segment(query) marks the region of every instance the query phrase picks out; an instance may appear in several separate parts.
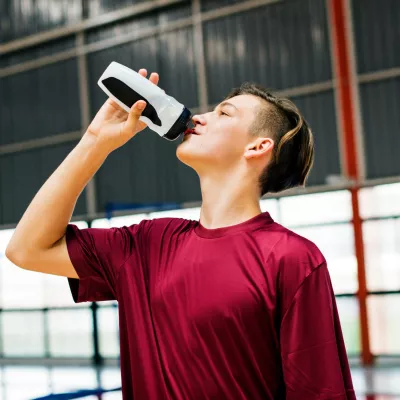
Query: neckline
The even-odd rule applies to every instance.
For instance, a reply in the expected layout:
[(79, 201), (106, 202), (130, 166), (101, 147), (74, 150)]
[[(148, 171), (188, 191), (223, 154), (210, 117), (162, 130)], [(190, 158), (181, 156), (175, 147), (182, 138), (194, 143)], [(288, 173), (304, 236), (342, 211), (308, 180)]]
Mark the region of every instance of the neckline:
[(263, 212), (255, 216), (250, 219), (238, 224), (233, 225), (219, 228), (211, 229), (205, 227), (197, 220), (194, 230), (197, 235), (203, 238), (219, 238), (230, 235), (235, 234), (239, 232), (250, 231), (262, 226), (273, 223), (274, 221), (268, 212)]

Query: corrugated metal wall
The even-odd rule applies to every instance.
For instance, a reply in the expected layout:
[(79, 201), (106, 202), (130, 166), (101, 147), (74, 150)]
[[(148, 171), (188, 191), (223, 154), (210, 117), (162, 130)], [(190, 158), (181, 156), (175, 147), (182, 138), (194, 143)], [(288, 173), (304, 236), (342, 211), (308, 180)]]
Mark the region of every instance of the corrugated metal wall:
[(367, 178), (381, 178), (400, 175), (400, 164), (398, 160), (398, 151), (400, 147), (400, 58), (399, 44), (400, 40), (400, 2), (396, 0), (352, 0), (352, 10), (357, 62), (360, 84), (360, 95), (364, 140)]
[[(316, 150), (315, 165), (309, 180), (310, 185), (324, 185), (328, 176), (341, 174), (326, 4), (326, 0), (279, 0), (256, 4), (252, 2), (231, 0), (202, 0), (200, 6), (205, 18), (202, 23), (208, 103), (210, 107), (219, 102), (231, 88), (245, 81), (253, 81), (290, 96), (303, 112), (315, 134)], [(54, 62), (51, 57), (67, 51), (74, 51), (77, 37), (71, 35), (0, 55), (0, 224), (16, 223), (29, 202), (44, 180), (63, 159), (78, 137), (72, 134), (81, 130), (82, 112), (79, 86), (80, 82), (77, 54), (68, 54), (65, 60)], [(87, 65), (89, 111), (91, 119), (107, 97), (97, 86), (98, 77), (113, 59), (137, 69), (143, 67), (160, 73), (160, 86), (196, 112), (200, 106), (199, 73), (195, 30), (192, 18), (192, 1), (177, 0), (170, 5), (85, 30), (84, 37)], [(400, 66), (400, 57), (394, 46), (399, 42), (400, 1), (352, 0), (351, 4), (360, 88), (368, 177), (400, 175), (400, 168), (388, 155), (395, 148), (400, 122), (395, 115), (399, 105), (398, 76), (390, 79), (370, 77), (370, 73)], [(176, 159), (175, 150), (178, 143), (161, 140), (154, 132), (145, 131), (128, 144), (111, 155), (96, 176), (97, 211), (102, 212), (108, 203), (151, 203), (193, 201), (200, 200), (199, 182), (195, 173)], [(96, 18), (114, 10), (151, 1), (116, 0), (24, 1), (0, 2), (0, 45), (31, 34), (77, 23), (84, 18)], [(76, 210), (76, 214), (87, 213), (83, 195)], [(34, 148), (24, 145), (11, 151), (9, 146), (33, 140)], [(38, 63), (44, 55), (50, 57), (46, 65), (29, 65), (24, 63)], [(157, 27), (167, 28), (172, 22), (177, 25), (160, 33)], [(61, 138), (58, 145), (54, 135)]]
[(327, 21), (324, 4), (325, 0), (297, 0), (273, 4), (210, 21), (204, 24), (204, 42), (208, 82), (209, 102), (214, 103), (219, 102), (222, 96), (232, 88), (247, 80), (253, 80), (276, 90), (292, 88), (313, 83), (326, 81), (331, 79), (331, 64), (330, 60)]
[[(4, 155), (0, 157), (0, 218), (1, 224), (12, 224), (18, 221), (36, 193), (46, 180), (73, 148), (78, 143), (70, 143), (22, 152), (16, 154)], [(83, 193), (78, 200), (75, 210), (75, 215), (82, 215), (86, 213), (85, 200), (85, 193)]]
[(62, 26), (75, 23), (80, 21), (82, 17), (82, 0), (6, 0), (0, 2), (0, 43), (3, 43), (37, 33), (38, 33)]
[(77, 64), (75, 58), (61, 63), (57, 63), (40, 68), (5, 77), (0, 80), (0, 84), (2, 103), (0, 110), (0, 145), (20, 142), (49, 136), (60, 133), (73, 131), (81, 129)]

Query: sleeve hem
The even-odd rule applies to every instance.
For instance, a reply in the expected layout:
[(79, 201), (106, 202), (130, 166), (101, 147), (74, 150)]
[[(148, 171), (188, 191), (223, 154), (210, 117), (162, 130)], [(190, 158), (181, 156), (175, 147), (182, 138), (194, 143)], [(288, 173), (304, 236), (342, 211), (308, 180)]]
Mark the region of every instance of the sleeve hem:
[(81, 252), (81, 248), (75, 230), (76, 226), (72, 224), (68, 224), (65, 236), (66, 236), (66, 243), (69, 256), (72, 264), (76, 272), (80, 279), (88, 277), (85, 273), (85, 266), (81, 264), (80, 257), (77, 255)]

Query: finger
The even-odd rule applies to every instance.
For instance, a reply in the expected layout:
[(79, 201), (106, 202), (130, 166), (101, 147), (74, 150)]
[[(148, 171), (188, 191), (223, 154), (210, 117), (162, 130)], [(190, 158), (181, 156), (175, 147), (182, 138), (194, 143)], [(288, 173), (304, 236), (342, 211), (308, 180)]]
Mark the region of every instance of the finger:
[(152, 72), (149, 79), (153, 84), (158, 85), (159, 80), (159, 76), (158, 73), (153, 72), (153, 74)]
[(125, 110), (117, 103), (111, 98), (108, 98), (106, 102), (116, 109), (116, 110), (125, 112)]
[(130, 133), (134, 133), (136, 126), (137, 123), (141, 115), (147, 104), (145, 101), (141, 100), (135, 103), (131, 108), (125, 126), (128, 132)]
[(147, 70), (143, 68), (139, 70), (139, 74), (143, 76), (144, 77), (148, 76), (147, 75)]

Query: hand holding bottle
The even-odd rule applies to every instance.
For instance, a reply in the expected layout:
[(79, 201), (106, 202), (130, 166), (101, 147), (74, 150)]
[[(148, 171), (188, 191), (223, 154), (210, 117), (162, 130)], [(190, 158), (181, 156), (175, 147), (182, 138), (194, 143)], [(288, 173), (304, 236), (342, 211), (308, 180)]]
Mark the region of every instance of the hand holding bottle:
[[(85, 134), (95, 138), (98, 145), (110, 152), (122, 146), (139, 132), (146, 128), (147, 124), (139, 119), (143, 111), (147, 105), (145, 101), (141, 100), (135, 102), (128, 113), (111, 98), (108, 98), (99, 110), (87, 129)], [(159, 78), (158, 73), (151, 73), (149, 81), (158, 86)], [(147, 75), (147, 69), (140, 69), (139, 74), (145, 78)]]

